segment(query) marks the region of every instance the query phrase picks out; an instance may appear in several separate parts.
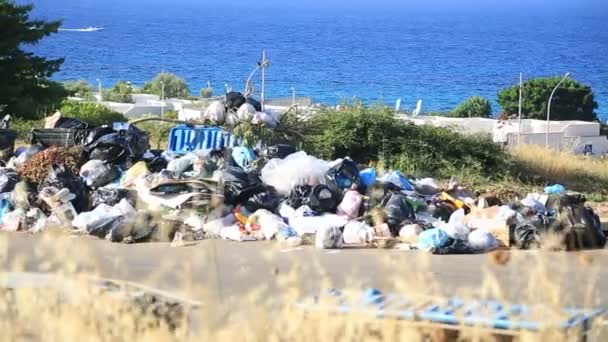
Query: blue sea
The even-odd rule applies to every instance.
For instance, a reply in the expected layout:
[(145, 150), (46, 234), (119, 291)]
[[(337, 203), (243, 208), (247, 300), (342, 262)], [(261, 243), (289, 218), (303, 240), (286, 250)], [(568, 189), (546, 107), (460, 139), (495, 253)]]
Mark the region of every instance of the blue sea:
[(520, 71), (526, 78), (561, 75), (570, 71), (577, 80), (592, 86), (599, 104), (598, 113), (608, 119), (608, 35), (606, 11), (540, 11), (478, 10), (444, 11), (431, 9), (408, 11), (406, 7), (362, 10), (344, 8), (318, 9), (311, 7), (268, 6), (256, 7), (254, 2), (226, 5), (202, 1), (84, 0), (39, 0), (33, 2), (36, 7), (34, 17), (63, 20), (63, 28), (104, 27), (98, 32), (59, 32), (32, 48), (35, 52), (51, 57), (66, 57), (61, 71), (53, 77), (59, 80), (85, 79), (95, 84), (97, 78), (107, 87), (122, 79), (141, 85), (162, 71), (173, 72), (186, 79), (195, 94), (210, 81), (217, 93), (228, 83), (240, 91), (265, 49), (271, 62), (267, 75), (267, 97), (288, 97), (293, 86), (298, 96), (310, 96), (317, 102), (333, 104), (356, 97), (370, 103), (375, 102), (394, 103), (400, 97), (403, 101), (402, 108), (412, 109), (418, 99), (424, 99), (424, 111), (449, 111), (469, 96), (480, 95), (492, 100), (494, 113), (501, 112), (496, 100), (499, 89), (517, 84)]

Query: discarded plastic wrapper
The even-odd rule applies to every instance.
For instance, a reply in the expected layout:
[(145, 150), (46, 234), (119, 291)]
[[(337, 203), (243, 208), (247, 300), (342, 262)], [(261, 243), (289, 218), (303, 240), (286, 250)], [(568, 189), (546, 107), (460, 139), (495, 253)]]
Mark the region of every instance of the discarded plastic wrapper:
[(264, 183), (273, 187), (282, 195), (287, 196), (296, 185), (309, 185), (313, 186), (321, 183), (324, 179), (326, 173), (329, 169), (329, 163), (316, 157), (307, 155), (305, 152), (297, 152), (282, 159), (271, 159), (261, 171), (261, 178)]
[(421, 232), (423, 231), (421, 227), (417, 224), (412, 224), (410, 225), (406, 225), (400, 229), (399, 236), (400, 241), (405, 242), (412, 244), (417, 244), (418, 242), (418, 238)]
[(264, 238), (267, 240), (271, 240), (273, 238), (283, 229), (289, 228), (289, 226), (279, 217), (264, 209), (257, 210), (253, 215), (248, 217), (246, 225), (246, 229), (251, 232), (255, 229), (251, 228), (255, 225), (259, 226)]
[(499, 245), (499, 243), (493, 234), (489, 230), (485, 229), (476, 229), (469, 234), (468, 239), (468, 245), (473, 249), (478, 252), (487, 252), (497, 248)]

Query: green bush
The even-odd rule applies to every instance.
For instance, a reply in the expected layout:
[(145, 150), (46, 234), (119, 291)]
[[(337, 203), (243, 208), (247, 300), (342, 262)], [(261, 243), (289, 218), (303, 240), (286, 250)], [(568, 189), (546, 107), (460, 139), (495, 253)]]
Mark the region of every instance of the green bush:
[(467, 118), (468, 117), (475, 117), (488, 118), (492, 116), (492, 111), (490, 101), (480, 96), (473, 96), (468, 99), (464, 102), (459, 105), (453, 112), (451, 116)]
[(17, 132), (17, 141), (29, 143), (31, 138), (30, 133), (32, 129), (36, 128), (40, 128), (44, 127), (44, 120), (31, 120), (15, 119), (10, 122), (10, 129), (11, 129)]
[(124, 103), (134, 103), (132, 96), (133, 90), (133, 86), (128, 82), (124, 81), (120, 81), (112, 88), (107, 90), (103, 90), (103, 97), (102, 95), (104, 101)]
[(164, 98), (185, 98), (190, 96), (190, 92), (189, 87), (185, 80), (181, 78), (174, 74), (168, 73), (160, 73), (151, 82), (144, 84), (143, 91), (149, 94), (154, 94), (160, 97), (163, 93), (164, 88)]
[(66, 117), (75, 118), (87, 123), (92, 126), (96, 126), (111, 125), (115, 122), (124, 122), (129, 121), (122, 114), (115, 112), (104, 106), (99, 104), (73, 101), (65, 101), (60, 109), (62, 116)]
[[(582, 84), (572, 79), (566, 79), (556, 92), (552, 101), (551, 110), (551, 120), (573, 120), (594, 121), (598, 118), (595, 111), (598, 107), (594, 94), (590, 86)], [(530, 80), (524, 83), (523, 88), (523, 96), (522, 111), (526, 118), (546, 120), (548, 100), (552, 91), (561, 79), (561, 77), (552, 77), (550, 78), (538, 78)], [(519, 103), (519, 86), (517, 85), (500, 91), (498, 95), (498, 100), (507, 116), (518, 113)]]
[(339, 111), (328, 109), (323, 110), (311, 118), (307, 124), (308, 133), (305, 148), (309, 153), (327, 159), (334, 159), (348, 156), (357, 162), (365, 164), (381, 163), (384, 167), (422, 176), (447, 177), (454, 175), (467, 176), (468, 173), (485, 177), (496, 178), (504, 176), (511, 168), (511, 158), (486, 136), (464, 135), (449, 129), (423, 125), (419, 126), (396, 118), (392, 109), (384, 106), (368, 107), (358, 104)]

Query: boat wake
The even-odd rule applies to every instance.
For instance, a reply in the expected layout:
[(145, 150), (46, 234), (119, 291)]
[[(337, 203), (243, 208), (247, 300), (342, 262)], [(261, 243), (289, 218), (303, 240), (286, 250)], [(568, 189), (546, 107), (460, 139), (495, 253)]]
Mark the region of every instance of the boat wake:
[(59, 31), (74, 32), (94, 32), (103, 30), (103, 27), (87, 27), (85, 28), (60, 28)]

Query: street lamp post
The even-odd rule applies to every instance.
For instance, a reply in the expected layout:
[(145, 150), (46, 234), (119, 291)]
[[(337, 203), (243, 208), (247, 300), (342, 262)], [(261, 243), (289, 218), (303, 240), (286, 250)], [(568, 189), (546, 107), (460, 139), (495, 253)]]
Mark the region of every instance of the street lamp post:
[(546, 140), (546, 149), (550, 148), (549, 147), (550, 122), (550, 114), (552, 98), (557, 90), (561, 85), (571, 74), (567, 72), (555, 87), (551, 93), (548, 101), (547, 110), (547, 119)]
[(165, 106), (164, 95), (165, 84), (162, 80), (161, 83), (161, 118), (165, 119), (164, 118), (164, 112)]
[(102, 92), (102, 85), (100, 79), (96, 79), (97, 83), (98, 83), (98, 87), (99, 99), (100, 102), (103, 101)]
[(295, 106), (296, 102), (296, 92), (295, 87), (291, 87), (292, 95), (292, 106)]

